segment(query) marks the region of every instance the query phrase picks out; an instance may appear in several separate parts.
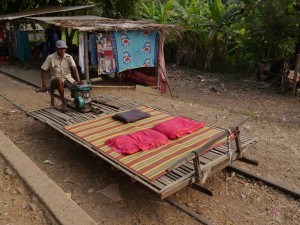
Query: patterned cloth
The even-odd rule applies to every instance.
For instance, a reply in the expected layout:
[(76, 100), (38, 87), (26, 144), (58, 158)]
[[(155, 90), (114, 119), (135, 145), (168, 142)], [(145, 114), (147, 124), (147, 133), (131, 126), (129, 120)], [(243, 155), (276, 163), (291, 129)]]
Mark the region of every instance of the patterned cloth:
[(159, 40), (157, 31), (129, 31), (127, 32), (111, 32), (112, 39), (114, 47), (115, 47), (115, 51), (114, 51), (118, 69), (119, 73), (126, 70), (133, 69), (143, 67), (155, 67), (156, 63), (157, 51), (158, 40)]
[(115, 58), (114, 56), (112, 42), (110, 34), (99, 34), (97, 37), (96, 44), (97, 42), (97, 49), (98, 69), (98, 73), (99, 75), (103, 74), (107, 74), (117, 72), (116, 67)]

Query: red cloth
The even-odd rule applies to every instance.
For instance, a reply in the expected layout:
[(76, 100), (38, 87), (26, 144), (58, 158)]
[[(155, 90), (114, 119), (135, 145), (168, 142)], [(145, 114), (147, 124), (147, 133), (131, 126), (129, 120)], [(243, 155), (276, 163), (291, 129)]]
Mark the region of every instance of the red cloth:
[(136, 80), (136, 81), (144, 83), (150, 86), (155, 86), (157, 85), (157, 81), (156, 77), (152, 76), (149, 76), (145, 74), (138, 71), (134, 71), (134, 76), (133, 74), (132, 79)]
[(109, 145), (112, 149), (119, 153), (124, 154), (132, 154), (138, 152), (139, 150), (143, 150), (144, 151), (153, 149), (158, 147), (169, 142), (169, 139), (163, 134), (151, 129), (144, 129), (146, 130), (142, 130), (132, 133), (133, 134), (122, 135), (112, 138), (106, 141), (105, 144)]
[(174, 118), (169, 120), (158, 124), (151, 128), (165, 135), (170, 139), (175, 139), (183, 136), (187, 134), (190, 134), (196, 131), (205, 126), (205, 122), (198, 122), (187, 118), (181, 117), (176, 117)]
[(168, 83), (167, 82), (167, 77), (165, 64), (164, 53), (164, 47), (166, 36), (165, 31), (161, 30), (160, 32), (159, 30), (159, 38), (160, 36), (159, 45), (159, 49), (158, 66), (158, 71), (160, 83), (161, 92), (164, 93), (166, 93)]

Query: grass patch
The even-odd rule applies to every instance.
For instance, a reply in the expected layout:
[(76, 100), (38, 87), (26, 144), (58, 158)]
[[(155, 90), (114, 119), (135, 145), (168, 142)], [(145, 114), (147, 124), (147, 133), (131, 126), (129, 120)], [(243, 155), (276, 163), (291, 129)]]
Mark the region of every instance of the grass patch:
[(245, 111), (247, 112), (243, 112), (242, 114), (248, 117), (252, 120), (258, 120), (258, 115), (254, 114), (256, 113)]
[(247, 111), (235, 110), (231, 110), (228, 112), (235, 114), (241, 114), (248, 117), (252, 120), (258, 120), (259, 118), (260, 117), (256, 114), (252, 112)]

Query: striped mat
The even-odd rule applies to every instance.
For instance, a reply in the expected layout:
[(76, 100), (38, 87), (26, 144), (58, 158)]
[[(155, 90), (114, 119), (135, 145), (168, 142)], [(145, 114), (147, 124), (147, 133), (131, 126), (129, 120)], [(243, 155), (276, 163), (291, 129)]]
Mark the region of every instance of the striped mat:
[[(166, 169), (168, 168), (180, 159), (188, 155), (191, 151), (195, 150), (221, 134), (224, 130), (218, 128), (205, 126), (196, 132), (174, 140), (172, 140), (168, 143), (155, 149), (143, 152), (141, 151), (131, 155), (123, 155), (116, 152), (103, 143), (107, 140), (122, 134), (129, 134), (141, 130), (153, 127), (155, 125), (175, 117), (165, 112), (160, 111), (147, 107), (143, 106), (138, 108), (140, 110), (151, 114), (150, 118), (143, 119), (133, 123), (129, 123), (125, 124), (116, 120), (112, 119), (112, 115), (101, 116), (84, 122), (66, 126), (65, 129), (87, 142), (96, 147), (99, 151), (116, 160), (128, 168), (134, 171), (152, 181), (157, 179), (166, 173)], [(226, 141), (224, 140), (217, 143), (220, 145)]]

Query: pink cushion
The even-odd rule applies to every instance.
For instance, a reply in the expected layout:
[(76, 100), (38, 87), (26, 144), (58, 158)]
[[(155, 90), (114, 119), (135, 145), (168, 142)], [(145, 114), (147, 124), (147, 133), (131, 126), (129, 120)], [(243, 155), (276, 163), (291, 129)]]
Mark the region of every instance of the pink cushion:
[(169, 139), (163, 134), (151, 129), (146, 129), (134, 133), (130, 135), (136, 140), (136, 144), (140, 147), (139, 148), (144, 151), (153, 149), (158, 147), (169, 142)]
[(120, 135), (116, 137), (114, 137), (106, 141), (105, 144), (112, 148), (115, 151), (121, 154), (132, 154), (137, 152), (140, 150), (136, 143), (136, 142), (131, 136), (127, 135)]
[(165, 135), (170, 139), (175, 139), (183, 136), (187, 134), (190, 134), (196, 131), (205, 126), (205, 122), (199, 122), (183, 117), (176, 117), (174, 118), (169, 120), (158, 124), (151, 128)]
[(132, 154), (138, 152), (139, 150), (143, 150), (144, 151), (153, 149), (158, 147), (169, 142), (169, 139), (163, 134), (151, 129), (144, 129), (146, 130), (142, 130), (132, 133), (133, 134), (121, 135), (117, 136), (110, 139), (105, 142), (110, 147), (117, 152), (121, 154)]

